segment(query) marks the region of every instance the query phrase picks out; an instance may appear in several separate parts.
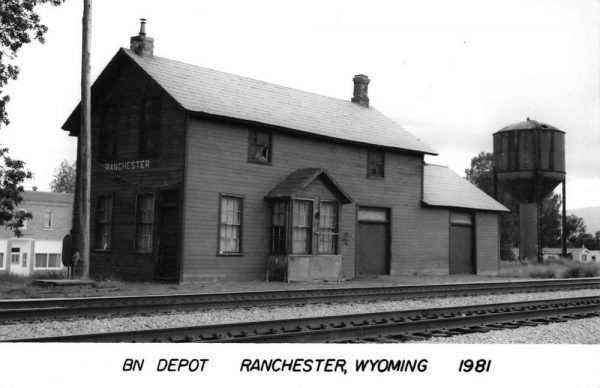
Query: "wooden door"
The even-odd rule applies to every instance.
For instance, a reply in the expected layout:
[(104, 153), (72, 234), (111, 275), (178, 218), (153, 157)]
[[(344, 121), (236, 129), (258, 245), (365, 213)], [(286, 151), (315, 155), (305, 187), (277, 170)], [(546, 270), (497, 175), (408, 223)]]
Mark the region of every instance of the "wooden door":
[(161, 193), (161, 202), (159, 207), (158, 222), (158, 242), (157, 259), (155, 269), (155, 278), (159, 280), (172, 281), (179, 281), (180, 255), (180, 235), (179, 231), (180, 227), (179, 216), (179, 190), (166, 190)]
[(472, 236), (472, 226), (465, 226), (451, 225), (450, 230), (450, 274), (471, 274), (475, 273), (473, 261)]
[(359, 275), (381, 275), (388, 274), (388, 225), (384, 223), (359, 223), (358, 228), (358, 250), (357, 254), (358, 268)]

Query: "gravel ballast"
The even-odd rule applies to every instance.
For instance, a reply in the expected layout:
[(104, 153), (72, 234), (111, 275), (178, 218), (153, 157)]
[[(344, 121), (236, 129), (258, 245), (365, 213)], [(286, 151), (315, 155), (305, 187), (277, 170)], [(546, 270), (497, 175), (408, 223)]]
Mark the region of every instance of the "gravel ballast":
[(554, 323), (532, 327), (523, 327), (485, 333), (479, 333), (460, 335), (443, 338), (432, 338), (422, 343), (445, 344), (600, 344), (600, 318), (586, 318), (560, 323)]
[[(143, 315), (85, 318), (50, 321), (28, 322), (0, 325), (0, 340), (5, 340), (22, 338), (43, 337), (116, 331), (138, 330), (171, 327), (205, 325), (238, 322), (272, 320), (302, 317), (312, 317), (385, 311), (431, 308), (466, 305), (524, 301), (592, 296), (598, 296), (599, 290), (575, 290), (569, 291), (499, 295), (486, 295), (467, 297), (437, 298), (393, 301), (312, 304), (300, 306), (257, 307), (238, 309), (218, 309), (193, 312), (180, 312)], [(533, 327), (532, 330), (545, 330), (545, 327)], [(515, 330), (507, 330), (508, 335), (514, 335)], [(520, 343), (534, 343), (525, 338)], [(587, 343), (574, 341), (569, 343)], [(486, 334), (496, 334), (500, 332)]]

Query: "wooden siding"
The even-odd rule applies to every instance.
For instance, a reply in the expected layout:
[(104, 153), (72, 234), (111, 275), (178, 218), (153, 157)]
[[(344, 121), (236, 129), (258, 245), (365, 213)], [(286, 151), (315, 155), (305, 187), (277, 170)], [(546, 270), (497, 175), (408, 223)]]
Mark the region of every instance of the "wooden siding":
[[(442, 260), (438, 257), (430, 263), (423, 263), (422, 254), (423, 248), (437, 238), (423, 239), (423, 233), (437, 234), (431, 231), (431, 221), (436, 220), (440, 212), (421, 208), (422, 155), (386, 152), (386, 179), (366, 179), (367, 148), (317, 140), (274, 131), (272, 139), (272, 165), (261, 165), (247, 162), (248, 127), (203, 119), (191, 118), (189, 122), (186, 149), (187, 156), (186, 183), (186, 209), (184, 217), (184, 281), (212, 278), (239, 278), (264, 279), (268, 254), (269, 217), (267, 204), (263, 196), (296, 169), (322, 166), (357, 203), (342, 206), (340, 252), (343, 256), (343, 271), (346, 278), (354, 276), (356, 216), (356, 205), (391, 208), (391, 254), (393, 274), (411, 274), (417, 271), (436, 273)], [(216, 255), (219, 192), (244, 196), (243, 234), (243, 251), (241, 256), (222, 257)], [(447, 256), (447, 244), (440, 243), (440, 257)], [(448, 218), (442, 220), (447, 235)], [(447, 273), (447, 261), (443, 273)]]
[[(91, 242), (92, 248), (90, 272), (93, 277), (115, 277), (136, 280), (151, 280), (154, 276), (154, 265), (156, 249), (156, 235), (153, 242), (155, 253), (134, 253), (136, 194), (155, 193), (155, 205), (159, 197), (158, 193), (161, 188), (183, 188), (183, 178), (185, 131), (186, 114), (161, 88), (144, 73), (135, 68), (133, 64), (126, 64), (117, 75), (112, 75), (113, 79), (102, 92), (101, 96), (93, 96), (92, 105), (92, 153), (94, 160), (92, 164), (91, 226)], [(139, 134), (143, 98), (158, 97), (160, 101), (160, 131), (158, 155), (153, 157), (141, 156), (139, 152)], [(94, 250), (97, 197), (101, 195), (113, 195), (112, 230), (111, 248), (109, 252)], [(116, 142), (116, 156), (110, 160), (100, 160), (99, 151), (99, 128), (101, 121), (100, 113), (103, 106), (115, 104), (117, 109)], [(109, 172), (104, 169), (104, 163), (133, 161), (148, 160), (150, 168)], [(155, 230), (158, 214), (155, 212)]]
[(415, 218), (410, 220), (407, 224), (414, 229), (414, 237), (404, 243), (405, 247), (414, 253), (413, 259), (401, 263), (395, 274), (449, 275), (449, 269), (450, 228), (449, 219), (449, 210), (440, 208), (422, 208), (416, 214)]
[(476, 213), (476, 246), (477, 268), (477, 274), (482, 275), (499, 275), (499, 254), (500, 250), (499, 243), (499, 216), (495, 213)]

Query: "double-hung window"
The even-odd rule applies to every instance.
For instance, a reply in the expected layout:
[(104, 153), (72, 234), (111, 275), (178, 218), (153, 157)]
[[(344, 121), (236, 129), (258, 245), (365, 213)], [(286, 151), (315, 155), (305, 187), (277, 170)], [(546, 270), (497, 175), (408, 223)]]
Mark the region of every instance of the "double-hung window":
[(152, 241), (153, 237), (154, 209), (154, 195), (152, 194), (137, 195), (136, 222), (136, 231), (135, 250), (139, 252), (152, 252), (153, 245)]
[(338, 250), (338, 205), (334, 202), (321, 202), (320, 207), (318, 249), (318, 254), (337, 254)]
[(228, 195), (220, 195), (220, 208), (218, 248), (218, 253), (221, 255), (232, 255), (241, 254), (242, 212), (242, 198)]
[(286, 230), (287, 228), (287, 218), (288, 201), (277, 200), (273, 202), (272, 207), (271, 240), (271, 253), (276, 254), (282, 254), (287, 252)]
[(379, 150), (368, 150), (367, 155), (367, 178), (384, 178), (384, 166), (385, 162), (384, 157), (384, 152)]
[(292, 231), (292, 253), (299, 254), (310, 254), (312, 241), (311, 237), (312, 231), (313, 201), (303, 200), (293, 200)]
[(104, 250), (109, 250), (111, 247), (112, 214), (112, 196), (104, 195), (97, 198), (96, 216), (95, 245), (95, 249)]

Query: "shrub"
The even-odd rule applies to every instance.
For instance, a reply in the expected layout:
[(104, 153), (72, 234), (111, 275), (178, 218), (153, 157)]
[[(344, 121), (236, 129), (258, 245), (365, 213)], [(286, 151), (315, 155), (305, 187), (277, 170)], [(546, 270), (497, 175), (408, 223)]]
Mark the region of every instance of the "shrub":
[(528, 272), (528, 276), (532, 278), (549, 279), (558, 277), (556, 272), (553, 268), (533, 267), (535, 268), (531, 268)]

